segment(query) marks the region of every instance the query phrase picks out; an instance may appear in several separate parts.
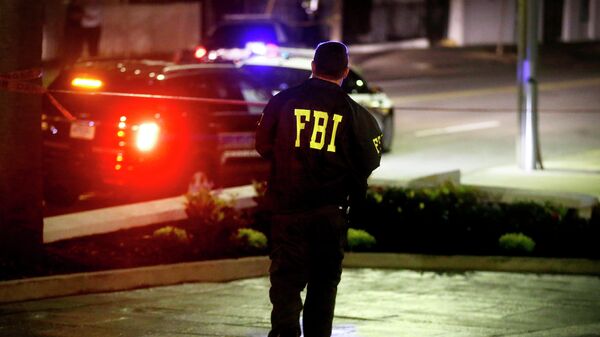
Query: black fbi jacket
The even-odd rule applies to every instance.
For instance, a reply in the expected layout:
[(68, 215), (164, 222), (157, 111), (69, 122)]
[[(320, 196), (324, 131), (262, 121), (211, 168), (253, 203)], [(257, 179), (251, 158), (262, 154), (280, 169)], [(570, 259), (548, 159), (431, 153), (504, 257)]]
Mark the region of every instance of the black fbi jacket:
[(264, 110), (256, 132), (256, 149), (260, 155), (272, 162), (267, 191), (267, 203), (273, 211), (291, 211), (311, 209), (328, 205), (346, 205), (353, 194), (365, 194), (368, 176), (380, 165), (382, 132), (373, 116), (364, 108), (347, 95), (337, 84), (312, 77), (300, 85), (280, 92), (270, 100)]

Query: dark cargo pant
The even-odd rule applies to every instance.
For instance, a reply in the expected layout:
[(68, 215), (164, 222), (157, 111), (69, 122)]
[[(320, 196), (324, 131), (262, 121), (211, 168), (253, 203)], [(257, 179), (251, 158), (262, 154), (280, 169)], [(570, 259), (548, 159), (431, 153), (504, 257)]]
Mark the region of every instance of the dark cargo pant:
[(270, 299), (273, 306), (271, 317), (272, 329), (268, 337), (277, 337), (300, 336), (299, 318), (303, 307), (301, 292), (307, 286), (306, 298), (304, 303), (303, 322), (304, 337), (329, 337), (331, 334), (337, 287), (340, 281), (342, 269), (341, 265), (344, 253), (344, 245), (347, 233), (345, 213), (339, 206), (327, 206), (312, 210), (294, 213), (273, 215), (271, 224), (272, 242), (270, 277), (271, 284)]

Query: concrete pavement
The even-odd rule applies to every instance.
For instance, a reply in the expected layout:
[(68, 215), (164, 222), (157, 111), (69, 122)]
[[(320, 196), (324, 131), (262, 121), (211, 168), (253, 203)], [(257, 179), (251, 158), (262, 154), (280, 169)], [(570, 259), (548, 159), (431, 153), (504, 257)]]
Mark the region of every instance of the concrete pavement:
[[(333, 337), (401, 337), (438, 336), (483, 337), (487, 336), (522, 337), (600, 337), (600, 277), (483, 272), (443, 273), (377, 269), (345, 269), (339, 291)], [(0, 336), (100, 336), (104, 337), (196, 336), (247, 337), (266, 336), (269, 325), (268, 278), (263, 277), (223, 283), (198, 283), (103, 294), (94, 294), (0, 305)]]

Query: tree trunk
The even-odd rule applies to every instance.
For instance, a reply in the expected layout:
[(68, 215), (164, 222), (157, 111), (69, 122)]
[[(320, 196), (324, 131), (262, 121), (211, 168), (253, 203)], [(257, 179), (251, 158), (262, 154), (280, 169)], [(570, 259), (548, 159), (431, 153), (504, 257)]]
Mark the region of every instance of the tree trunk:
[[(29, 268), (37, 259), (41, 250), (43, 237), (41, 157), (41, 96), (37, 94), (20, 93), (8, 90), (7, 74), (23, 70), (40, 69), (41, 63), (43, 17), (43, 1), (35, 0), (1, 0), (0, 7), (0, 76), (6, 80), (0, 82), (0, 252), (4, 257), (4, 262), (18, 268)], [(31, 84), (41, 84), (41, 79), (31, 78), (22, 80)]]

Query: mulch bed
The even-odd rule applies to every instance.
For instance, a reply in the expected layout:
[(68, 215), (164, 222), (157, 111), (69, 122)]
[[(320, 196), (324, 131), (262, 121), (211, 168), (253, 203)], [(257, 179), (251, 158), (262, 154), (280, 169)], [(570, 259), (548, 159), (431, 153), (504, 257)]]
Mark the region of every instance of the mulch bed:
[[(202, 233), (189, 228), (189, 224), (185, 222), (179, 222), (128, 229), (110, 233), (70, 239), (44, 245), (41, 255), (33, 262), (19, 263), (11, 259), (0, 256), (0, 281), (31, 277), (137, 267), (184, 262), (237, 257), (265, 253), (257, 251), (249, 251), (238, 246), (230, 238), (229, 232), (211, 233)], [(176, 228), (178, 232), (166, 230)], [(182, 233), (181, 229), (187, 230)]]

